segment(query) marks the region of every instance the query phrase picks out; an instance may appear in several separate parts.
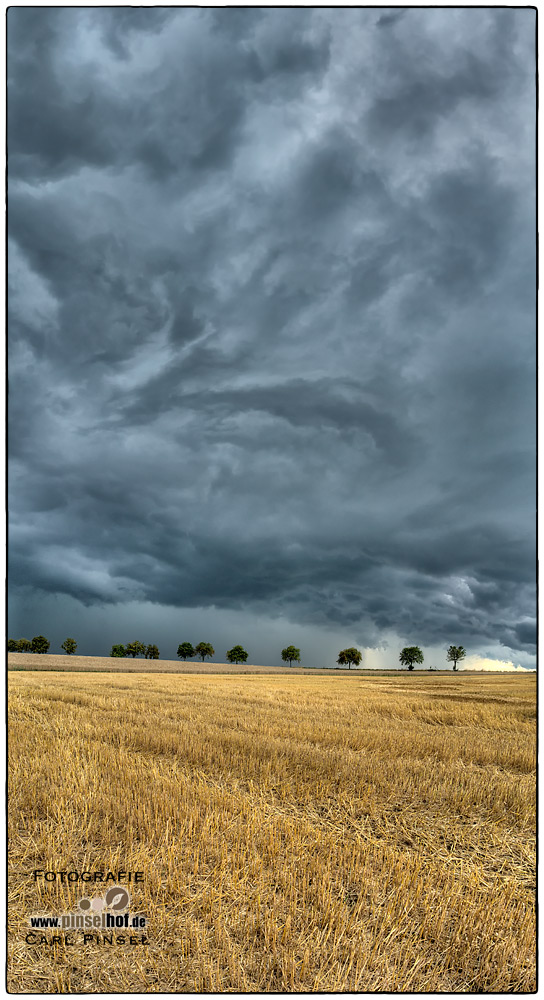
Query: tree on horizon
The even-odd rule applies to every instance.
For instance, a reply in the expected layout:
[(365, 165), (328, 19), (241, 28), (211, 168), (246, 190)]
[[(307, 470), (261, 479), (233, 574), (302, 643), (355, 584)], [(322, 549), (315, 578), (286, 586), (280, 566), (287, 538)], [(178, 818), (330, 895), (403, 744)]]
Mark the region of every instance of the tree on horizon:
[(413, 671), (415, 663), (422, 664), (424, 660), (423, 654), (420, 648), (416, 646), (412, 646), (410, 647), (404, 647), (399, 656), (400, 663), (407, 666), (410, 671)]
[(35, 653), (46, 654), (50, 648), (50, 644), (46, 637), (42, 635), (38, 635), (33, 638), (31, 645), (31, 651)]
[(466, 651), (463, 646), (458, 646), (450, 645), (449, 649), (448, 649), (446, 658), (448, 662), (453, 662), (453, 670), (456, 671), (457, 669), (457, 662), (463, 660), (466, 655)]
[(125, 649), (125, 656), (131, 656), (134, 658), (140, 655), (145, 655), (146, 649), (145, 645), (141, 641), (136, 640), (136, 641), (126, 644)]
[(211, 657), (214, 655), (215, 651), (213, 647), (210, 643), (200, 642), (195, 648), (195, 653), (201, 657), (203, 663), (206, 657)]
[(281, 653), (282, 659), (285, 662), (289, 661), (289, 666), (291, 666), (293, 662), (300, 662), (301, 657), (300, 654), (300, 650), (292, 645), (283, 649)]
[(190, 642), (184, 642), (178, 645), (177, 656), (185, 660), (191, 658), (195, 655), (195, 650)]
[(340, 651), (337, 661), (338, 665), (348, 665), (348, 669), (351, 669), (351, 664), (353, 663), (358, 666), (362, 659), (362, 654), (356, 647), (350, 647)]
[(69, 637), (61, 644), (61, 648), (65, 651), (67, 655), (72, 655), (76, 653), (77, 647), (77, 643), (74, 639)]
[(242, 646), (238, 645), (227, 651), (226, 655), (229, 662), (232, 663), (246, 662), (248, 657), (248, 653), (244, 650)]

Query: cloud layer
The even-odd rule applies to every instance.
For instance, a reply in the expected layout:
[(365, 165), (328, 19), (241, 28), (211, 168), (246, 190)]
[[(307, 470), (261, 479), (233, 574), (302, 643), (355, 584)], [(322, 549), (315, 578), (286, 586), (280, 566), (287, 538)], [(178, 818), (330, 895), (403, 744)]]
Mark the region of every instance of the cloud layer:
[(10, 577), (14, 609), (25, 590), (102, 606), (145, 602), (177, 609), (206, 606), (348, 631), (365, 647), (377, 646), (387, 631), (423, 644), (460, 643), (483, 652), (493, 643), (532, 655), (535, 647), (535, 459), (534, 12), (528, 9), (124, 8), (11, 8), (8, 15), (10, 494)]

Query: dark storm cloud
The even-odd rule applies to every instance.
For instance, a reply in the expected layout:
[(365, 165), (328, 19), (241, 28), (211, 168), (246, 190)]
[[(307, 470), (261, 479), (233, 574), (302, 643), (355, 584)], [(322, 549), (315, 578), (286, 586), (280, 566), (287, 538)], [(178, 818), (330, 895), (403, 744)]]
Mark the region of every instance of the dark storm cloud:
[(401, 16), (390, 11), (313, 9), (12, 8), (8, 15), (10, 489), (10, 578), (12, 587), (73, 597), (86, 605), (147, 601), (175, 608), (212, 606), (355, 630), (359, 643), (377, 646), (386, 631), (433, 644), (456, 642), (484, 650), (499, 641), (515, 652), (534, 650), (534, 13), (524, 9), (407, 9)]

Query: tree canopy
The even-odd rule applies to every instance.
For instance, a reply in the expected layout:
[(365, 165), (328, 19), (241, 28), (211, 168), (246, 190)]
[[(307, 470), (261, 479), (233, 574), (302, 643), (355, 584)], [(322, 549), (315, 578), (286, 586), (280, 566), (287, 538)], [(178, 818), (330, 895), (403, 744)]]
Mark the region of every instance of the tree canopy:
[(409, 670), (414, 670), (414, 663), (422, 664), (424, 660), (423, 654), (420, 648), (416, 646), (411, 646), (409, 647), (404, 647), (399, 656), (400, 663), (408, 667)]
[(229, 662), (233, 663), (246, 662), (248, 657), (248, 653), (244, 650), (242, 646), (236, 645), (231, 649), (227, 651), (226, 655)]
[(210, 643), (200, 642), (195, 648), (195, 654), (199, 655), (203, 662), (206, 657), (210, 657), (214, 655), (215, 651), (213, 647)]
[(146, 651), (145, 645), (139, 641), (136, 641), (126, 644), (125, 649), (125, 656), (131, 656), (134, 658), (140, 655), (144, 655)]
[(126, 654), (124, 645), (120, 644), (116, 644), (112, 646), (110, 657), (125, 657)]
[(191, 658), (195, 655), (195, 650), (190, 642), (182, 642), (178, 647), (177, 652), (177, 656), (185, 660)]
[(45, 654), (49, 651), (50, 644), (46, 637), (42, 635), (38, 635), (33, 638), (31, 645), (31, 651), (35, 653)]
[(159, 651), (157, 645), (151, 644), (146, 647), (145, 653), (145, 659), (159, 659)]
[(62, 644), (61, 647), (68, 655), (72, 655), (76, 653), (77, 647), (77, 642), (72, 638), (68, 637)]
[(347, 665), (350, 670), (352, 662), (353, 663), (358, 666), (362, 659), (362, 654), (356, 647), (350, 647), (340, 651), (337, 661), (339, 665)]
[(458, 646), (450, 645), (446, 657), (448, 662), (453, 662), (453, 670), (457, 670), (457, 663), (463, 659), (464, 659), (466, 655), (466, 651), (463, 646)]
[(300, 650), (292, 645), (283, 649), (281, 653), (282, 660), (286, 662), (288, 661), (290, 666), (292, 665), (292, 662), (300, 662), (301, 657), (300, 654)]

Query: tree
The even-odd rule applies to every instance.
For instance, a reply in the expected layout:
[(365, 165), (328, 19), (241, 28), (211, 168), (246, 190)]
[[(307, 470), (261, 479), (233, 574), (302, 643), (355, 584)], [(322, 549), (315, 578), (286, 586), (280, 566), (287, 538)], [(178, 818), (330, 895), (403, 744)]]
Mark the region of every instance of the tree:
[(399, 658), (401, 664), (407, 666), (410, 671), (414, 669), (414, 663), (422, 664), (424, 660), (423, 654), (420, 648), (416, 646), (412, 646), (410, 647), (405, 647), (401, 652)]
[(18, 642), (17, 640), (12, 639), (8, 639), (7, 642), (7, 651), (10, 652), (15, 652), (19, 651)]
[(117, 644), (112, 646), (110, 657), (125, 657), (125, 646), (121, 644)]
[(349, 669), (351, 668), (351, 664), (353, 663), (358, 666), (362, 659), (362, 655), (360, 651), (353, 647), (351, 647), (340, 651), (337, 661), (338, 665), (343, 665), (347, 664)]
[(68, 655), (72, 655), (76, 653), (77, 647), (77, 642), (72, 638), (67, 638), (61, 646), (65, 651)]
[(159, 659), (159, 651), (157, 645), (148, 645), (145, 652), (145, 658), (155, 659)]
[(300, 650), (292, 645), (283, 649), (281, 653), (282, 660), (286, 662), (288, 661), (291, 667), (293, 661), (300, 662)]
[(145, 653), (146, 649), (145, 645), (139, 641), (135, 641), (130, 643), (126, 644), (125, 649), (125, 654), (127, 657), (130, 656), (135, 657)]
[(37, 653), (44, 654), (48, 652), (50, 645), (49, 641), (44, 636), (40, 635), (34, 637), (31, 644), (31, 652)]
[(205, 657), (210, 657), (214, 655), (215, 651), (213, 647), (210, 643), (200, 642), (195, 648), (194, 653), (199, 655), (204, 662)]
[(32, 643), (29, 639), (22, 638), (17, 641), (17, 652), (28, 652), (32, 651)]
[(466, 655), (466, 652), (463, 646), (457, 646), (451, 645), (447, 652), (447, 658), (446, 656), (448, 662), (453, 662), (453, 671), (457, 670), (457, 662), (464, 659)]
[(239, 644), (231, 649), (226, 653), (227, 658), (230, 663), (238, 663), (247, 661), (248, 654)]
[(177, 652), (177, 656), (185, 660), (191, 658), (195, 655), (195, 650), (190, 642), (182, 642), (178, 647)]

